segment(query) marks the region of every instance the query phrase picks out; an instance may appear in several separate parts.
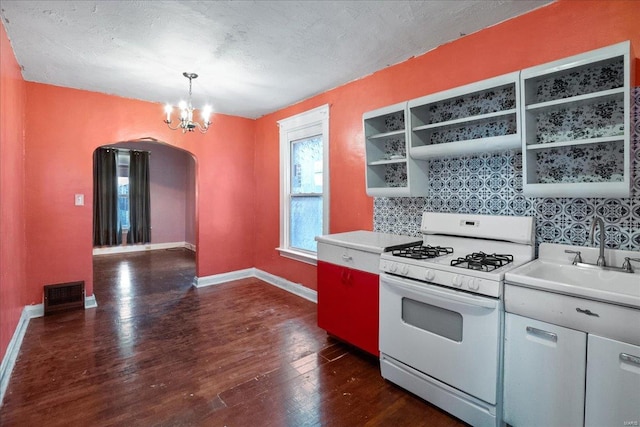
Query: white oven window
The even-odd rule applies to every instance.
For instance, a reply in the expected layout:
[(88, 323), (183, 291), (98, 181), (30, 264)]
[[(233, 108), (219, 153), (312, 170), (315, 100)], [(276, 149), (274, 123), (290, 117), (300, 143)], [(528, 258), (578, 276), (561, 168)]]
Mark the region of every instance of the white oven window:
[(417, 301), (407, 298), (402, 298), (402, 318), (405, 323), (454, 341), (461, 342), (463, 333), (463, 318), (460, 313)]

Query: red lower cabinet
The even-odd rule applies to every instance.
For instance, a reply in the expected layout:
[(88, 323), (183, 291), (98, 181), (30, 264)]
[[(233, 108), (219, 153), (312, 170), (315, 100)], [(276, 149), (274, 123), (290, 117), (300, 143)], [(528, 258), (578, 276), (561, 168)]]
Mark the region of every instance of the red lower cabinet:
[(318, 260), (317, 270), (318, 278), (318, 325), (332, 335), (374, 355), (379, 356), (378, 342), (379, 318), (379, 275), (346, 267)]

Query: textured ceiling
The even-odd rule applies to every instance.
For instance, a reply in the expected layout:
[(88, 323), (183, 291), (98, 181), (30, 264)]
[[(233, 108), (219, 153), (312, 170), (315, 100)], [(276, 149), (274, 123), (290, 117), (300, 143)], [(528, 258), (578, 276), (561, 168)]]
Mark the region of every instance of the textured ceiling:
[(258, 117), (428, 51), (444, 43), (547, 4), (551, 0), (336, 1), (31, 1), (0, 0), (0, 10), (4, 24), (25, 80), (116, 95), (155, 102), (177, 104), (188, 93), (188, 80), (181, 75), (185, 70), (201, 75), (193, 84), (194, 108), (210, 103), (216, 112), (252, 118)]

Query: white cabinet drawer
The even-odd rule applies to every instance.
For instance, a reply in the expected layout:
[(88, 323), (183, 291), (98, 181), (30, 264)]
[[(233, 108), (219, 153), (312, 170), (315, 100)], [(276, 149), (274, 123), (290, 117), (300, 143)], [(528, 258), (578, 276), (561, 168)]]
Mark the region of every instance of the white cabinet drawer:
[(511, 313), (594, 334), (607, 337), (635, 345), (640, 345), (640, 317), (640, 310), (617, 305), (523, 287), (506, 283), (505, 288), (505, 310)]
[(323, 261), (357, 270), (363, 271), (375, 274), (379, 274), (379, 270), (380, 254), (329, 244), (318, 242), (318, 260)]

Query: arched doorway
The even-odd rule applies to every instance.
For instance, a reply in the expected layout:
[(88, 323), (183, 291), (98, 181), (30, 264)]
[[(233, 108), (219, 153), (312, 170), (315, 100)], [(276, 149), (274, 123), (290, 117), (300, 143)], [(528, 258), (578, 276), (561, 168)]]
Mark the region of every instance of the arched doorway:
[[(93, 255), (184, 247), (196, 251), (196, 167), (195, 158), (191, 153), (176, 147), (159, 142), (151, 141), (126, 141), (113, 144), (104, 145), (120, 150), (123, 155), (118, 158), (123, 159), (118, 167), (123, 180), (118, 183), (126, 186), (127, 153), (131, 150), (148, 151), (151, 157), (149, 164), (151, 231), (151, 242), (141, 245), (128, 245), (124, 243), (120, 245), (93, 247)], [(120, 213), (124, 227), (124, 238), (122, 242), (126, 242), (126, 211), (127, 207), (122, 204)]]

